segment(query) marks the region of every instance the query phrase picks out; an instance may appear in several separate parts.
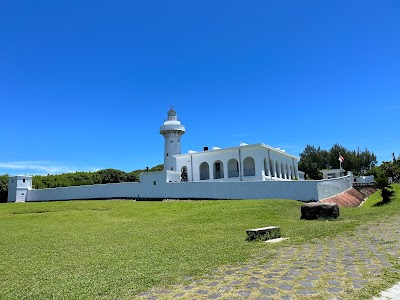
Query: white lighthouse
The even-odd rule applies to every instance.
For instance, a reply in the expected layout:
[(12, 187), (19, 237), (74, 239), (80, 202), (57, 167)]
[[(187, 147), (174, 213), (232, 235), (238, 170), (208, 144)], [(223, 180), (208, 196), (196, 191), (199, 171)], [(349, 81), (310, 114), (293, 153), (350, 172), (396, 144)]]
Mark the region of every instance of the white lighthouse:
[(165, 141), (164, 156), (164, 170), (169, 170), (176, 171), (176, 165), (175, 160), (173, 156), (176, 155), (181, 154), (181, 145), (180, 141), (181, 137), (185, 132), (185, 128), (177, 118), (177, 113), (172, 106), (168, 112), (168, 118), (160, 128), (160, 132), (164, 137)]

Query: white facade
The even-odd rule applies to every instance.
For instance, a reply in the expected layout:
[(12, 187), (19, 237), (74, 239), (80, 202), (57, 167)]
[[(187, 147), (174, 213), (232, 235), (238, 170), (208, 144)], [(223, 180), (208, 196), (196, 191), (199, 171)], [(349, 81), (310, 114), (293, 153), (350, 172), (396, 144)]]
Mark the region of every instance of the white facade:
[(215, 148), (213, 150), (198, 152), (191, 152), (187, 154), (175, 155), (176, 163), (176, 170), (182, 172), (182, 181), (201, 181), (205, 180), (210, 181), (256, 181), (279, 180), (293, 180), (299, 178), (298, 167), (298, 158), (283, 151), (264, 144), (258, 144), (250, 145), (242, 144), (241, 146), (223, 149)]
[(178, 155), (181, 154), (181, 143), (180, 141), (181, 137), (185, 132), (185, 128), (178, 119), (176, 111), (172, 107), (168, 112), (168, 118), (160, 128), (160, 132), (164, 137), (165, 141), (164, 150), (164, 171), (168, 170), (172, 171), (176, 171), (174, 155)]

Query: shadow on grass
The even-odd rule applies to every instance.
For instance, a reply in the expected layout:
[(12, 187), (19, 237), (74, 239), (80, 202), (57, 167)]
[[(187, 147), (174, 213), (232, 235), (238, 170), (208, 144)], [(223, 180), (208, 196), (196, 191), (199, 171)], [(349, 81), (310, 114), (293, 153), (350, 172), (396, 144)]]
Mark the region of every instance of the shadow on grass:
[(374, 207), (378, 207), (391, 203), (395, 194), (395, 191), (390, 189), (385, 188), (387, 189), (382, 189), (381, 193), (382, 197), (382, 200), (373, 205)]

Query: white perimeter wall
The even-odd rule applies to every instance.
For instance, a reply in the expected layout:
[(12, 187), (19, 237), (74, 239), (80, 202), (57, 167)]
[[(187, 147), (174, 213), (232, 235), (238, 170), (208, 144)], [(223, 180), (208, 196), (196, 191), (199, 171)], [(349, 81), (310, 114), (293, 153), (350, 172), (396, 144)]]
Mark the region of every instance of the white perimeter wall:
[(46, 201), (57, 200), (90, 199), (131, 198), (160, 198), (164, 199), (168, 198), (177, 199), (258, 199), (275, 198), (299, 200), (305, 201), (316, 200), (321, 200), (338, 194), (352, 187), (352, 176), (348, 176), (329, 180), (313, 181), (273, 181), (237, 182), (165, 182), (168, 177), (159, 172), (155, 172), (154, 176), (150, 174), (142, 177), (142, 183), (126, 183), (94, 185), (34, 190), (29, 190), (26, 201)]
[(353, 186), (353, 176), (351, 175), (346, 175), (348, 176), (338, 178), (328, 179), (318, 181), (318, 200), (322, 200), (336, 195), (341, 193), (349, 189)]

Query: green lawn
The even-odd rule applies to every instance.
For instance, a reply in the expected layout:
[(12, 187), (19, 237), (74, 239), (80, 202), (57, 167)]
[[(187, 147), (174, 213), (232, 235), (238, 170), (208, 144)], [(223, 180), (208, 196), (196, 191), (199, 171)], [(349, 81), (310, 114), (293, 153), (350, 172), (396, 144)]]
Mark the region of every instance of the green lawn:
[(333, 221), (300, 221), (300, 202), (284, 200), (194, 201), (148, 202), (120, 201), (80, 201), (37, 203), (9, 203), (0, 205), (0, 298), (130, 298), (139, 292), (155, 286), (162, 286), (180, 282), (186, 276), (200, 276), (219, 266), (241, 262), (269, 247), (282, 247), (282, 245), (267, 245), (263, 243), (246, 241), (245, 229), (270, 225), (281, 226), (283, 236), (290, 236), (289, 243), (299, 243), (349, 230), (365, 221), (378, 220), (390, 215), (400, 215), (400, 185), (394, 185), (397, 192), (396, 200), (384, 207), (372, 207), (379, 199), (379, 194), (374, 194), (362, 207), (355, 209), (341, 209), (340, 219)]

